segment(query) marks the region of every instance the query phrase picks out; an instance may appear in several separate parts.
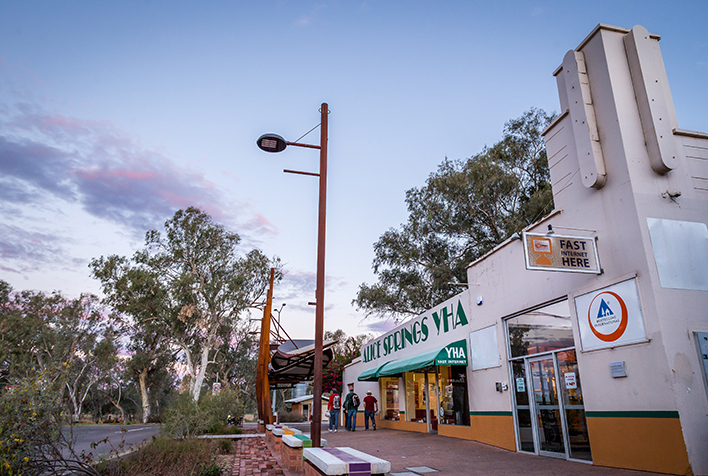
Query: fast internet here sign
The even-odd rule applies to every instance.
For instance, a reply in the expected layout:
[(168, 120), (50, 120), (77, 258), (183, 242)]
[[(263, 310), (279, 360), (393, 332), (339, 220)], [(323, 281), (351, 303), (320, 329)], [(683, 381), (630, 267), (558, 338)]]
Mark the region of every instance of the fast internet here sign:
[(523, 240), (525, 252), (526, 268), (530, 270), (539, 270), (572, 272), (600, 274), (601, 270), (594, 238), (566, 236), (551, 234), (543, 234), (523, 233)]

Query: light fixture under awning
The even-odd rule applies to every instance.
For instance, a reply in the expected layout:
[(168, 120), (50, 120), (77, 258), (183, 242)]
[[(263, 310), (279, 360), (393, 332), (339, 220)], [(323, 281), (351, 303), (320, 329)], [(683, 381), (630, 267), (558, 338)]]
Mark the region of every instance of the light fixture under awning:
[(424, 353), (407, 358), (394, 360), (386, 363), (378, 367), (373, 367), (364, 371), (358, 378), (359, 381), (374, 381), (380, 377), (390, 376), (435, 365), (468, 365), (467, 352), (467, 341), (464, 339), (449, 344), (441, 348), (437, 348)]

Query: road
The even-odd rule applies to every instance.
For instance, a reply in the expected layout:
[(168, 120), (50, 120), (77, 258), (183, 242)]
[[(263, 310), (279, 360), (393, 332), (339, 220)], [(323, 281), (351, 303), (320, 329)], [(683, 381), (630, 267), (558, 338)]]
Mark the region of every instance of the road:
[[(101, 455), (108, 455), (113, 447), (119, 452), (127, 451), (131, 445), (138, 444), (148, 440), (159, 432), (161, 426), (154, 424), (118, 425), (105, 424), (101, 425), (83, 425), (74, 427), (74, 437), (75, 443), (74, 447), (78, 455), (82, 450), (87, 453), (93, 453), (95, 458)], [(91, 448), (91, 444), (105, 439), (108, 438), (108, 442), (99, 444), (95, 449)], [(118, 448), (122, 441), (124, 444), (123, 449)]]

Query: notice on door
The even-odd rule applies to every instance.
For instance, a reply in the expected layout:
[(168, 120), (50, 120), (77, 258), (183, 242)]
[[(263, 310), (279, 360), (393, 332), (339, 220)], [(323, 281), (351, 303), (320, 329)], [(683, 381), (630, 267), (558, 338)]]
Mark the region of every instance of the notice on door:
[(634, 278), (629, 280), (576, 297), (575, 302), (582, 347), (583, 351), (606, 348), (646, 341), (646, 334), (640, 301), (637, 288), (637, 282)]
[(564, 373), (564, 380), (566, 389), (576, 389), (577, 387), (576, 373), (574, 372), (567, 372), (569, 373)]
[(553, 234), (549, 235), (524, 233), (523, 240), (525, 252), (526, 268), (532, 270), (558, 271), (600, 274), (601, 270), (594, 238), (565, 236)]

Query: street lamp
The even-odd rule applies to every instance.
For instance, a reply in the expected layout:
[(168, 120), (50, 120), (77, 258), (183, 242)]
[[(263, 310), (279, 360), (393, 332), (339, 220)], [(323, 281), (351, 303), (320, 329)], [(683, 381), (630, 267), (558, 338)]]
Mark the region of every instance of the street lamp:
[(313, 447), (320, 447), (321, 431), (322, 372), (323, 352), (324, 304), (325, 272), (325, 234), (326, 212), (327, 166), (328, 114), (328, 103), (322, 103), (320, 111), (321, 115), (320, 132), (320, 145), (313, 145), (287, 141), (277, 134), (263, 134), (257, 141), (258, 147), (264, 151), (273, 153), (282, 152), (288, 146), (295, 146), (315, 149), (319, 149), (320, 153), (319, 173), (304, 172), (284, 169), (285, 172), (319, 177), (318, 245), (317, 250), (316, 307), (314, 361), (313, 417), (311, 425), (311, 438)]

